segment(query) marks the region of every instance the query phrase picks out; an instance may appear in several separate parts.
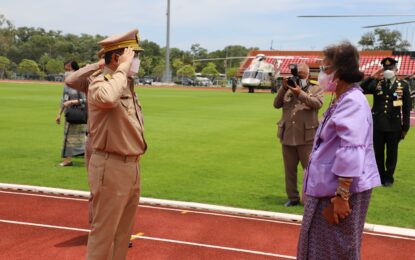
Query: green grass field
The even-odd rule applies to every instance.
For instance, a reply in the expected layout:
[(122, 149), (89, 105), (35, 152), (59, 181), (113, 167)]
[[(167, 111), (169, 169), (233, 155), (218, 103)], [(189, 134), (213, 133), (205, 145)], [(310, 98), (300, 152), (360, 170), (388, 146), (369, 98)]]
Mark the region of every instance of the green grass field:
[[(302, 214), (303, 207), (286, 208), (282, 205), (286, 200), (283, 165), (280, 145), (276, 137), (276, 124), (282, 113), (272, 107), (274, 95), (267, 93), (234, 93), (223, 91), (146, 88), (137, 90), (145, 115), (146, 138), (149, 145), (148, 151), (142, 160), (142, 196), (149, 197), (216, 204), (255, 209)], [(74, 167), (61, 168), (56, 165), (61, 161), (60, 155), (63, 139), (63, 127), (55, 124), (54, 120), (57, 112), (63, 85), (47, 84), (12, 83), (0, 82), (0, 182), (35, 185), (83, 190), (88, 190), (86, 174), (82, 158), (76, 158)], [(368, 215), (367, 222), (371, 223), (415, 228), (415, 210), (414, 206), (415, 182), (414, 166), (415, 154), (413, 147), (415, 134), (413, 129), (400, 146), (398, 166), (396, 172), (396, 180), (393, 188), (378, 188), (374, 191)], [(330, 97), (326, 97), (326, 107)]]

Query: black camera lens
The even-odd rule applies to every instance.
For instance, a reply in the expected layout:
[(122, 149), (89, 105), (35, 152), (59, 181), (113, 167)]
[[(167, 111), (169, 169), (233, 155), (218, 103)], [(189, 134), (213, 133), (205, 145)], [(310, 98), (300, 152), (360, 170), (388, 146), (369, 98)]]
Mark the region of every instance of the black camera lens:
[(295, 83), (293, 79), (292, 78), (288, 78), (287, 83), (289, 86), (294, 87), (295, 87)]

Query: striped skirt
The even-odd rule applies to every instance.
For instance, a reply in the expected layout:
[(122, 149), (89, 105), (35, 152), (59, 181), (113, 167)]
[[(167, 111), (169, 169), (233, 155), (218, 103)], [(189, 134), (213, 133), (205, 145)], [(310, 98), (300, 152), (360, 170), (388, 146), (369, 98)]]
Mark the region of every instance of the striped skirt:
[(62, 152), (62, 158), (77, 156), (83, 155), (85, 152), (85, 145), (87, 125), (85, 124), (70, 124), (66, 122), (65, 124), (64, 141)]
[(298, 243), (297, 259), (302, 260), (351, 260), (360, 259), (360, 254), (362, 235), (367, 212), (371, 195), (371, 190), (353, 194), (350, 199), (352, 210), (351, 214), (346, 218), (340, 221), (340, 225), (330, 225), (325, 219), (322, 214), (323, 209), (330, 204), (330, 198), (317, 198), (308, 196), (306, 200), (304, 213), (300, 236)]

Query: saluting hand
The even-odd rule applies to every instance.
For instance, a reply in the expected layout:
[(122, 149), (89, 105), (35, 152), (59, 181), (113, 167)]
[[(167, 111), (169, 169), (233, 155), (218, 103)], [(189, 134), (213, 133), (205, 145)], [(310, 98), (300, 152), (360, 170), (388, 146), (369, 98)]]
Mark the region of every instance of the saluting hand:
[(129, 62), (127, 63), (131, 64), (135, 54), (132, 48), (130, 47), (129, 47), (125, 49), (123, 54), (119, 57), (119, 64), (126, 62)]
[(105, 59), (102, 58), (98, 61), (98, 65), (100, 69), (103, 69), (105, 65)]
[(381, 68), (377, 70), (373, 73), (372, 73), (371, 77), (376, 78), (374, 79), (378, 79), (378, 80), (383, 78), (383, 70), (384, 72), (383, 68)]

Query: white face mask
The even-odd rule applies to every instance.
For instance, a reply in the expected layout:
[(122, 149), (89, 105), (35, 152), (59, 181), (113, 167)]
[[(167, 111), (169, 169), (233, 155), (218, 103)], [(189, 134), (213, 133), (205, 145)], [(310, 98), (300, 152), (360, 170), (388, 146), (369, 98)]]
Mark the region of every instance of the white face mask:
[(321, 87), (325, 90), (328, 91), (332, 91), (332, 88), (331, 90), (333, 83), (332, 85), (334, 74), (335, 74), (334, 72), (330, 74), (325, 73), (324, 71), (320, 71), (318, 78), (318, 82)]
[(136, 58), (134, 58), (131, 64), (128, 75), (131, 76), (132, 76), (138, 73), (140, 66), (140, 60), (137, 56)]
[(307, 85), (307, 79), (300, 79), (301, 88), (302, 87), (306, 87)]
[(385, 79), (391, 79), (395, 77), (395, 74), (393, 70), (386, 70), (385, 69), (384, 74)]

